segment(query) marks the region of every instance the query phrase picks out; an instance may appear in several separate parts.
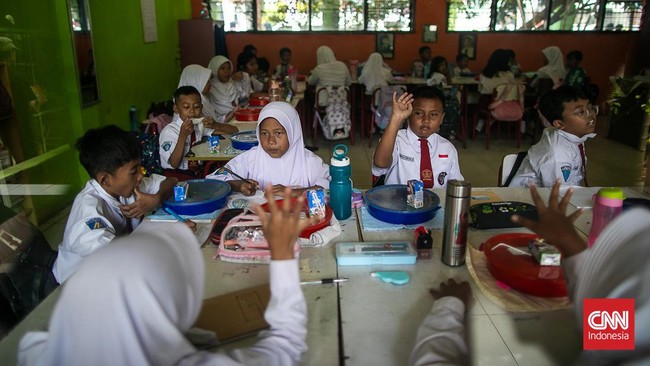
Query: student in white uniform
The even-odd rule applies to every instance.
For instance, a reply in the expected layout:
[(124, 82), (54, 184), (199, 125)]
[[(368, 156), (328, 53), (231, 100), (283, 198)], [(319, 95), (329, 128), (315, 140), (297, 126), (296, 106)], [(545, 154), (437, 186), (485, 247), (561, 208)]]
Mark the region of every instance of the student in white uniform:
[[(310, 73), (307, 79), (307, 84), (318, 87), (325, 86), (349, 86), (352, 81), (350, 74), (349, 69), (345, 63), (336, 60), (334, 53), (328, 46), (320, 46), (317, 51), (317, 66)], [(320, 105), (327, 105), (326, 92), (319, 96)]]
[(555, 46), (550, 46), (542, 50), (544, 65), (537, 72), (535, 77), (530, 84), (531, 87), (538, 87), (538, 84), (545, 80), (550, 81), (550, 86), (554, 89), (562, 85), (566, 74), (566, 70), (564, 64), (564, 58), (563, 53), (559, 47)]
[(318, 156), (304, 147), (300, 118), (294, 107), (285, 102), (271, 102), (262, 109), (259, 116), (256, 132), (260, 144), (239, 155), (227, 163), (225, 167), (248, 180), (244, 181), (226, 172), (221, 173), (215, 172), (205, 178), (227, 181), (234, 191), (240, 192), (248, 196), (255, 194), (257, 188), (273, 184), (273, 191), (278, 194), (284, 192), (285, 187), (290, 187), (294, 196), (301, 195), (306, 189), (321, 188), (328, 189), (330, 178), (328, 165)]
[(248, 90), (248, 94), (255, 92), (262, 92), (265, 85), (257, 79), (257, 76), (259, 71), (257, 58), (253, 53), (241, 52), (237, 58), (237, 70), (242, 73), (242, 79), (237, 82), (240, 86), (240, 90)]
[(283, 207), (276, 206), (270, 188), (267, 193), (271, 215), (257, 207), (271, 254), (269, 269), (271, 297), (265, 313), (270, 330), (260, 333), (257, 342), (250, 347), (215, 353), (197, 350), (185, 337), (199, 315), (204, 295), (205, 267), (199, 244), (190, 230), (179, 224), (148, 223), (130, 236), (118, 240), (110, 246), (101, 250), (80, 267), (78, 276), (71, 278), (63, 289), (52, 314), (47, 332), (29, 332), (20, 341), (18, 355), (20, 365), (269, 365), (297, 365), (306, 348), (306, 334), (307, 308), (301, 288), (298, 261), (294, 256), (293, 247), (301, 230), (313, 223), (314, 219), (300, 219), (298, 213), (291, 211), (288, 199)]
[[(216, 122), (212, 119), (204, 117), (202, 121), (196, 123), (196, 119), (201, 116), (203, 108), (200, 92), (193, 86), (186, 85), (178, 88), (174, 95), (174, 116), (172, 120), (161, 132), (159, 138), (159, 152), (162, 166), (165, 170), (165, 175), (175, 177), (182, 181), (199, 177), (202, 173), (197, 163), (188, 161), (186, 156), (194, 142), (200, 142), (203, 136), (237, 132), (237, 127)], [(201, 72), (211, 73), (208, 69), (202, 68)]]
[(510, 187), (528, 187), (531, 182), (542, 187), (550, 187), (558, 178), (564, 185), (587, 186), (586, 175), (586, 151), (584, 145), (586, 140), (595, 136), (597, 107), (592, 106), (582, 91), (568, 86), (563, 86), (545, 93), (539, 100), (539, 111), (548, 121), (552, 121), (552, 126), (545, 129), (539, 142), (531, 147), (511, 183)]
[(427, 76), (426, 84), (430, 86), (437, 86), (443, 88), (448, 85), (451, 81), (449, 73), (449, 69), (447, 60), (442, 56), (435, 56), (431, 62), (431, 66), (430, 75)]
[(214, 114), (213, 118), (218, 122), (227, 123), (233, 118), (235, 113), (239, 108), (239, 98), (247, 98), (250, 93), (250, 84), (243, 83), (239, 83), (243, 77), (243, 72), (233, 72), (233, 66), (230, 60), (223, 56), (215, 56), (210, 61), (208, 67), (211, 71), (213, 76), (210, 80), (209, 100), (209, 104)]
[(383, 58), (381, 54), (377, 52), (370, 54), (368, 59), (364, 64), (361, 74), (359, 78), (359, 82), (364, 84), (365, 88), (365, 93), (368, 95), (372, 95), (375, 89), (379, 87), (386, 86), (393, 81), (393, 78), (391, 69), (385, 67)]
[[(429, 86), (421, 86), (415, 90), (412, 95), (407, 93), (403, 94), (399, 97), (393, 95), (393, 106), (391, 118), (373, 156), (372, 174), (377, 177), (385, 175), (385, 184), (406, 184), (408, 180), (416, 179), (423, 181), (427, 188), (445, 188), (449, 179), (463, 180), (460, 170), (457, 152), (452, 143), (436, 133), (440, 127), (444, 117), (445, 96), (439, 89)], [(421, 159), (421, 155), (426, 155), (426, 150), (429, 150), (429, 161)], [(408, 117), (408, 128), (400, 129), (403, 123)]]
[(66, 224), (63, 240), (58, 249), (58, 256), (53, 268), (53, 273), (59, 283), (63, 283), (77, 268), (84, 258), (111, 242), (114, 238), (126, 235), (138, 226), (143, 216), (159, 206), (172, 192), (177, 180), (154, 174), (150, 177), (143, 177), (140, 165), (140, 146), (134, 136), (116, 126), (109, 126), (90, 130), (76, 142), (76, 146), (80, 153), (79, 160), (91, 178), (81, 192), (76, 196)]
[[(650, 293), (647, 284), (650, 280), (650, 268), (647, 264), (647, 259), (650, 255), (650, 247), (647, 239), (650, 234), (650, 211), (643, 208), (632, 209), (623, 213), (608, 225), (591, 248), (587, 248), (587, 244), (574, 227), (573, 223), (581, 213), (580, 209), (567, 216), (566, 212), (572, 193), (572, 188), (560, 199), (560, 182), (556, 182), (552, 188), (548, 206), (544, 203), (533, 185), (529, 188), (539, 215), (539, 221), (532, 221), (513, 214), (512, 220), (538, 234), (562, 252), (562, 265), (567, 282), (568, 294), (575, 306), (577, 327), (583, 329), (583, 299), (634, 299), (634, 314), (630, 316), (634, 321), (634, 350), (610, 351), (600, 351), (586, 350), (582, 352), (578, 364), (585, 365), (647, 365), (650, 361), (650, 331), (646, 325), (650, 323)], [(433, 296), (439, 298), (434, 302), (431, 313), (426, 317), (419, 330), (410, 358), (409, 365), (449, 364), (462, 364), (467, 363), (469, 353), (464, 333), (464, 319), (465, 307), (459, 299), (469, 298), (469, 286), (466, 282), (459, 284), (450, 282), (446, 289), (442, 286), (441, 291), (430, 290)]]

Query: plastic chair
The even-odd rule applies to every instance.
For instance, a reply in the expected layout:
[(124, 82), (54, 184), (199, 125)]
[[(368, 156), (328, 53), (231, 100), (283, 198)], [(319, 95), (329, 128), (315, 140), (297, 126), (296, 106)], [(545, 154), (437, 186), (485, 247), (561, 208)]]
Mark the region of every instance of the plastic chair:
[[(316, 137), (317, 137), (319, 121), (322, 121), (325, 117), (327, 113), (328, 107), (332, 107), (331, 101), (333, 99), (328, 88), (331, 90), (338, 91), (340, 87), (345, 91), (345, 95), (344, 99), (348, 105), (342, 108), (347, 108), (349, 113), (348, 116), (350, 123), (350, 127), (349, 136), (351, 145), (354, 145), (355, 138), (354, 135), (354, 120), (351, 116), (350, 104), (350, 92), (348, 87), (344, 86), (339, 86), (325, 87), (321, 86), (316, 89), (314, 105), (314, 116), (312, 126), (313, 130), (312, 145), (316, 146)], [(327, 103), (322, 103), (324, 99)]]
[[(368, 129), (369, 133), (369, 142), (368, 147), (372, 147), (373, 136), (377, 123), (377, 119), (383, 117), (390, 118), (390, 112), (385, 109), (388, 108), (392, 108), (392, 98), (393, 92), (397, 92), (398, 96), (407, 91), (406, 85), (388, 85), (375, 88), (375, 89), (372, 95), (371, 104), (371, 109), (372, 115)], [(385, 114), (388, 112), (387, 117)]]
[(521, 126), (523, 118), (525, 85), (520, 83), (511, 83), (507, 84), (501, 84), (496, 87), (495, 88), (490, 106), (492, 106), (498, 102), (518, 101), (522, 112), (519, 114), (517, 119), (507, 120), (501, 120), (494, 118), (492, 109), (488, 108), (483, 110), (477, 109), (474, 118), (473, 139), (476, 140), (476, 130), (477, 118), (479, 114), (485, 114), (487, 119), (486, 124), (486, 149), (489, 149), (491, 129), (494, 121), (497, 126), (497, 140), (499, 137), (499, 126), (501, 122), (505, 122), (512, 126), (514, 125), (518, 149), (521, 145)]
[[(498, 173), (498, 181), (497, 183), (498, 187), (505, 187), (509, 186), (510, 182), (508, 179), (514, 168), (518, 170), (521, 165), (521, 163), (527, 154), (527, 151), (523, 151), (516, 154), (508, 154), (504, 156), (500, 165)], [(517, 164), (517, 160), (519, 160), (519, 164)]]

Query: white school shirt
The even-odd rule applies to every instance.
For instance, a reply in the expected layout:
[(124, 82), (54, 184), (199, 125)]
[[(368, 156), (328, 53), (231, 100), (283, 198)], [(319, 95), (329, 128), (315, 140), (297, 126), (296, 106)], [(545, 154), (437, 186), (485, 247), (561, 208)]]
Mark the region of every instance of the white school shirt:
[[(371, 173), (375, 176), (386, 174), (385, 184), (406, 184), (408, 180), (416, 179), (420, 181), (420, 158), (421, 154), (419, 138), (409, 128), (398, 131), (392, 155), (392, 162), (389, 168), (379, 168), (373, 164)], [(427, 138), (430, 152), (434, 181), (434, 188), (445, 188), (448, 181), (452, 179), (463, 180), (460, 170), (457, 152), (452, 143), (436, 133), (434, 133)]]
[(426, 84), (429, 86), (441, 86), (443, 87), (447, 85), (447, 79), (445, 75), (441, 73), (437, 72), (434, 72), (431, 77), (427, 80), (426, 79)]
[[(545, 129), (539, 142), (530, 148), (517, 173), (509, 187), (528, 187), (532, 181), (539, 187), (552, 187), (556, 180), (560, 179), (562, 185), (577, 186), (584, 186), (584, 178), (582, 161), (578, 145), (582, 143), (584, 149), (584, 142), (588, 139), (595, 136), (595, 134), (589, 134), (580, 138), (553, 127)], [(585, 165), (588, 160), (585, 154)]]
[(516, 81), (514, 74), (510, 71), (503, 72), (498, 72), (495, 76), (491, 77), (487, 77), (480, 73), (478, 89), (481, 94), (492, 95), (496, 86), (503, 84), (512, 83)]
[[(120, 206), (132, 204), (136, 200), (135, 193), (127, 198), (122, 197), (118, 200), (106, 192), (96, 180), (90, 179), (83, 190), (76, 196), (66, 224), (63, 240), (58, 249), (58, 255), (53, 267), (53, 273), (59, 283), (63, 283), (78, 267), (83, 258), (112, 241), (114, 238), (129, 234), (129, 230), (127, 220), (130, 220), (131, 230), (135, 229), (140, 223), (140, 218), (126, 219), (120, 211)], [(144, 177), (138, 189), (143, 193), (154, 194), (158, 192), (161, 184), (167, 177), (154, 174), (150, 177)]]
[[(159, 151), (162, 168), (169, 169), (175, 169), (188, 170), (188, 161), (184, 156), (190, 151), (191, 138), (190, 134), (186, 137), (182, 160), (177, 168), (172, 167), (169, 163), (170, 156), (174, 150), (179, 138), (180, 130), (183, 122), (178, 114), (175, 113), (173, 119), (161, 132), (159, 136)], [(214, 131), (213, 129), (205, 128), (200, 124), (194, 124), (194, 133), (196, 138), (195, 142), (200, 142), (203, 136), (210, 136)]]

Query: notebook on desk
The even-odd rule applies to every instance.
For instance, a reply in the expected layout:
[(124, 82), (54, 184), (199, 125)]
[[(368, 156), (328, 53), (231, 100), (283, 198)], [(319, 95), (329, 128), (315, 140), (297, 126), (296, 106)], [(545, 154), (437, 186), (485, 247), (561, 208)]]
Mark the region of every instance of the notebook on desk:
[(220, 344), (231, 342), (242, 338), (256, 334), (260, 331), (270, 327), (263, 317), (270, 298), (270, 289), (268, 284), (258, 286), (249, 288), (204, 300), (202, 308), (198, 318), (194, 326), (203, 329), (216, 332)]

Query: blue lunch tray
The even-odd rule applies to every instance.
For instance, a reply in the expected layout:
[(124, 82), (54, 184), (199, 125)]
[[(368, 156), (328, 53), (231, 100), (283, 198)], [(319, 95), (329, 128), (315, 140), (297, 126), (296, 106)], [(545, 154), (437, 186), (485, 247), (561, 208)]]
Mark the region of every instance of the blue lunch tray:
[(257, 135), (255, 130), (251, 130), (253, 131), (249, 131), (239, 132), (234, 134), (230, 137), (231, 141), (232, 147), (239, 150), (248, 150), (253, 147), (258, 145)]
[(172, 210), (178, 214), (194, 216), (203, 214), (213, 212), (225, 206), (227, 202), (227, 198), (231, 192), (231, 188), (228, 183), (221, 181), (209, 179), (198, 179), (194, 180), (188, 180), (188, 191), (187, 200), (176, 202), (173, 197), (163, 202), (163, 206)]
[(426, 222), (432, 219), (440, 208), (440, 199), (435, 193), (429, 190), (424, 189), (424, 204), (422, 208), (416, 209), (407, 205), (406, 201), (407, 197), (407, 186), (395, 184), (381, 186), (368, 190), (365, 194), (365, 201), (367, 205), (368, 212), (374, 217), (382, 221), (395, 224), (417, 224)]

